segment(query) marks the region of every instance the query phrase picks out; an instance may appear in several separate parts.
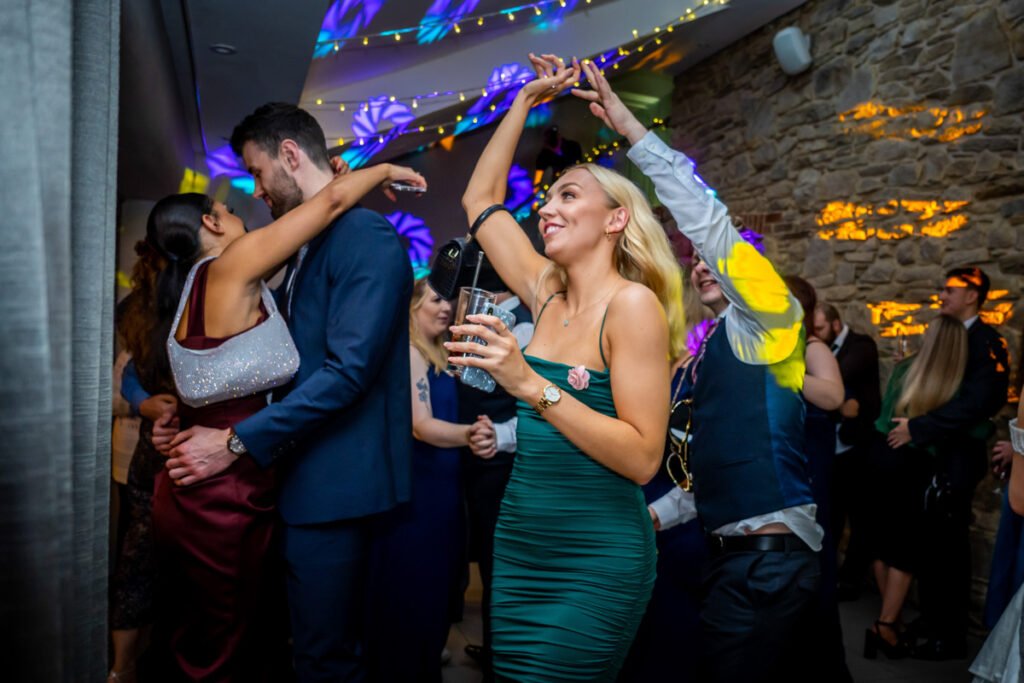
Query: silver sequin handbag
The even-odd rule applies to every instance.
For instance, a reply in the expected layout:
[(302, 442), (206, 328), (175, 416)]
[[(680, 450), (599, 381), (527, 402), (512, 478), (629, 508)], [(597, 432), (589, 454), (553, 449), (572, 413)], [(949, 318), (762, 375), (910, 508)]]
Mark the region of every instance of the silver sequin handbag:
[(191, 291), (198, 268), (213, 257), (199, 261), (191, 270), (184, 285), (180, 301), (167, 342), (167, 348), (171, 369), (180, 399), (191, 407), (200, 407), (227, 400), (248, 396), (286, 384), (290, 381), (298, 369), (300, 358), (285, 321), (278, 310), (270, 290), (265, 283), (261, 283), (261, 295), (268, 317), (258, 325), (227, 340), (217, 347), (208, 349), (190, 349), (183, 346), (176, 340), (175, 335)]
[(1018, 427), (1018, 419), (1016, 418), (1009, 421), (1009, 426), (1010, 430), (1012, 447), (1015, 453), (1024, 454), (1024, 428)]

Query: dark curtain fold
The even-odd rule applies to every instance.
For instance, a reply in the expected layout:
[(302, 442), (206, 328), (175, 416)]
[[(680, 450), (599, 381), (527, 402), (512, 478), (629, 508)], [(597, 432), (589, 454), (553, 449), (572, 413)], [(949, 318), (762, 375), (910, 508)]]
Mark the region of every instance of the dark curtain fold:
[(0, 543), (4, 655), (1, 660), (7, 677), (51, 681), (102, 681), (106, 668), (106, 611), (110, 404), (119, 42), (119, 1), (108, 0), (8, 0), (0, 4), (0, 348)]

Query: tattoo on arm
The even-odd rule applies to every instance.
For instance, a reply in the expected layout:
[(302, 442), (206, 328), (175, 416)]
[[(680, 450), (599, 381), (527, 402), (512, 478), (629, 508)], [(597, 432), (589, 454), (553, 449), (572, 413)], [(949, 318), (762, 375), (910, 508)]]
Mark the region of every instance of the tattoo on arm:
[(416, 385), (418, 392), (418, 398), (420, 402), (425, 403), (427, 402), (429, 392), (429, 388), (427, 382), (425, 378), (421, 378), (417, 381)]

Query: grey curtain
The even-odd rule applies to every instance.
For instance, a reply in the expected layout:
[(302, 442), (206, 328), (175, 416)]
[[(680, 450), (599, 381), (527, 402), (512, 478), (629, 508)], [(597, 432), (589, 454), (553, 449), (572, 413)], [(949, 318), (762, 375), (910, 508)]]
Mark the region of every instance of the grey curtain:
[(5, 634), (0, 662), (5, 680), (102, 681), (106, 672), (106, 612), (111, 350), (115, 216), (119, 27), (119, 2), (115, 0), (3, 0), (0, 4), (0, 432), (0, 613)]

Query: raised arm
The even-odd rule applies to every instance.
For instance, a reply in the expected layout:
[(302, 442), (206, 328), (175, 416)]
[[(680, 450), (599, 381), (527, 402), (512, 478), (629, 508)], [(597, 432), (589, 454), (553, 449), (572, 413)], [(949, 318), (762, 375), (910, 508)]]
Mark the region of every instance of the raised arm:
[(605, 78), (592, 62), (583, 66), (594, 91), (573, 90), (574, 94), (591, 102), (591, 111), (621, 134), (625, 135), (633, 145), (627, 155), (655, 185), (656, 194), (677, 221), (680, 231), (690, 239), (703, 260), (713, 272), (732, 308), (729, 314), (737, 325), (729, 331), (731, 345), (741, 360), (761, 364), (777, 363), (791, 354), (799, 340), (803, 314), (802, 309), (770, 262), (742, 237), (733, 225), (726, 208), (695, 173), (693, 162), (680, 152), (671, 149), (653, 133), (646, 130), (614, 94)]
[(404, 348), (400, 358), (389, 356), (389, 346), (380, 341), (391, 338), (408, 323), (408, 302), (411, 295), (412, 273), (408, 258), (393, 227), (381, 215), (358, 208), (344, 217), (322, 248), (331, 250), (327, 256), (327, 273), (333, 284), (328, 291), (326, 337), (326, 354), (323, 362), (280, 402), (275, 402), (235, 426), (235, 430), (253, 457), (264, 466), (289, 452), (287, 445), (301, 440), (325, 423), (334, 420), (372, 387), (384, 363), (408, 363)]
[(412, 427), (413, 435), (416, 439), (439, 448), (460, 447), (469, 445), (470, 425), (457, 424), (438, 419), (433, 416), (428, 375), (430, 368), (420, 352), (414, 347), (410, 346), (410, 373), (412, 396)]
[(353, 206), (369, 192), (382, 184), (400, 181), (426, 188), (426, 180), (412, 169), (390, 164), (381, 164), (367, 168), (338, 175), (316, 195), (265, 227), (247, 233), (230, 244), (210, 267), (211, 276), (218, 280), (257, 286), (266, 274), (275, 270), (338, 217)]
[[(542, 98), (559, 92), (569, 86), (578, 76), (578, 71), (531, 56), (531, 60), (538, 71), (538, 78), (526, 84), (519, 92), (479, 158), (462, 199), (470, 227), (488, 207), (505, 202), (508, 172), (530, 109)], [(536, 311), (539, 280), (551, 262), (536, 252), (529, 239), (511, 215), (502, 210), (494, 213), (479, 227), (474, 236), (478, 241), (500, 277), (509, 287), (531, 310)]]

